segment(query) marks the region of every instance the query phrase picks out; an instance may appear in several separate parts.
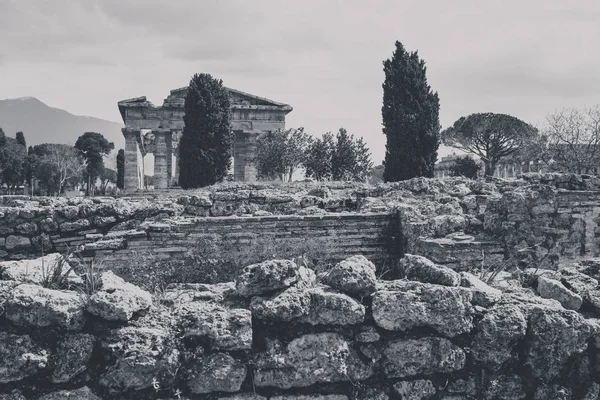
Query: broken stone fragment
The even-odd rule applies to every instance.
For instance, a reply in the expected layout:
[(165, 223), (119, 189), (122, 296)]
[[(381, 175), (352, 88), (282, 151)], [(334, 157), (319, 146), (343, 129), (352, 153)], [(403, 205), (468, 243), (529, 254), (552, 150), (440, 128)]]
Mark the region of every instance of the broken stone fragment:
[(402, 339), (391, 342), (384, 351), (384, 369), (388, 378), (401, 378), (422, 375), (427, 375), (441, 373), (447, 373), (460, 370), (465, 366), (466, 360), (466, 356), (463, 350), (446, 339), (434, 337), (428, 337), (417, 339)]
[[(486, 399), (500, 399), (513, 400), (524, 399), (527, 397), (522, 379), (519, 375), (500, 375), (490, 381), (486, 389), (485, 396)], [(554, 399), (553, 397), (549, 397), (546, 399)]]
[(580, 308), (583, 302), (582, 297), (565, 287), (560, 281), (548, 278), (544, 276), (540, 276), (538, 279), (537, 293), (542, 297), (558, 300), (564, 308), (576, 311)]
[(338, 263), (321, 278), (323, 283), (328, 285), (333, 288), (351, 295), (358, 296), (366, 296), (372, 293), (376, 290), (376, 283), (377, 279), (375, 273), (375, 265), (362, 255), (357, 255), (346, 259)]
[(80, 280), (72, 269), (70, 265), (61, 254), (53, 253), (39, 258), (28, 260), (8, 261), (0, 262), (0, 279), (9, 280), (27, 283), (41, 284), (55, 274), (60, 272), (61, 275), (66, 275), (71, 282), (78, 282)]
[(87, 311), (92, 314), (107, 320), (127, 321), (131, 319), (134, 314), (140, 311), (148, 309), (152, 304), (152, 297), (150, 293), (132, 284), (126, 282), (111, 271), (103, 272), (99, 279), (100, 287), (99, 291), (91, 295), (87, 307)]
[(437, 265), (425, 257), (410, 254), (406, 254), (400, 261), (400, 268), (409, 280), (418, 281), (418, 282), (435, 284), (447, 286), (458, 286), (460, 282), (460, 275), (451, 269), (446, 267)]
[(77, 292), (46, 289), (40, 286), (27, 284), (22, 284), (15, 288), (6, 303), (6, 318), (18, 326), (29, 328), (57, 327), (71, 331), (77, 331), (83, 328), (85, 321), (84, 311), (85, 307), (85, 299), (83, 295)]
[(459, 288), (402, 281), (394, 281), (396, 289), (392, 291), (379, 291), (374, 294), (372, 306), (374, 320), (377, 325), (385, 329), (393, 331), (405, 331), (415, 328), (429, 327), (446, 336), (451, 337), (470, 332), (473, 327), (473, 309), (471, 303), (472, 293), (464, 288)]
[(251, 296), (267, 294), (296, 285), (307, 285), (313, 283), (316, 278), (314, 272), (307, 268), (298, 265), (292, 261), (288, 260), (271, 260), (260, 263), (251, 265), (244, 268), (236, 281), (236, 288), (239, 295), (246, 296)]
[(469, 288), (473, 294), (472, 304), (488, 308), (500, 300), (502, 293), (499, 289), (493, 288), (475, 276), (467, 272), (461, 272), (460, 275), (461, 280), (459, 285), (462, 287)]

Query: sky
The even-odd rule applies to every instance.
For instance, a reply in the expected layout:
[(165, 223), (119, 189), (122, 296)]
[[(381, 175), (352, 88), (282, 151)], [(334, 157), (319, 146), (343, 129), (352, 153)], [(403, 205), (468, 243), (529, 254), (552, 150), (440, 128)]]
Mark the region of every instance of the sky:
[(384, 158), (385, 138), (381, 132), (382, 61), (391, 57), (396, 39), (426, 61), (428, 82), (440, 97), (440, 121), (445, 128), (461, 116), (477, 112), (507, 113), (540, 127), (548, 114), (564, 107), (582, 107), (600, 103), (600, 0), (489, 0), (483, 1), (369, 0), (91, 0), (0, 0), (0, 98), (34, 96), (47, 104), (80, 115), (87, 115), (120, 122), (117, 101), (143, 95), (159, 106), (171, 89), (186, 86), (192, 74), (203, 71), (223, 80), (226, 86), (291, 105), (295, 108), (287, 117), (287, 127), (303, 127), (314, 136), (344, 127), (351, 133), (364, 138), (371, 150), (376, 165)]

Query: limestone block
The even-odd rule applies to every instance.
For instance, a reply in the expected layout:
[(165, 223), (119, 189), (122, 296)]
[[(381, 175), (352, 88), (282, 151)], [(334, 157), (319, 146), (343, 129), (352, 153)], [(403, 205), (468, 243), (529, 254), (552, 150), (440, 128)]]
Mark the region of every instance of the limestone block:
[(301, 289), (293, 287), (272, 298), (253, 297), (250, 307), (253, 315), (257, 318), (267, 320), (308, 323), (314, 325), (352, 325), (364, 321), (365, 308), (355, 300), (344, 294), (328, 292), (321, 288)]
[(48, 352), (32, 342), (30, 336), (26, 335), (17, 335), (4, 332), (0, 332), (0, 384), (5, 384), (18, 381), (35, 374), (46, 367), (48, 362)]
[(197, 360), (190, 369), (190, 377), (187, 381), (187, 385), (192, 393), (197, 394), (202, 394), (216, 392), (234, 392), (239, 391), (246, 377), (247, 369), (245, 364), (236, 360), (229, 355), (222, 353), (217, 353)]
[(362, 326), (357, 332), (355, 338), (357, 342), (364, 343), (373, 343), (379, 341), (380, 337), (379, 333), (376, 331), (375, 327), (371, 326)]
[(15, 324), (22, 327), (31, 328), (59, 327), (71, 331), (81, 330), (85, 322), (85, 297), (79, 293), (72, 291), (64, 291), (47, 289), (36, 285), (22, 284), (15, 288), (6, 303), (6, 318)]
[(79, 220), (72, 222), (64, 222), (61, 224), (59, 226), (61, 232), (72, 232), (80, 230), (89, 228), (91, 225), (90, 221), (87, 219), (79, 219)]
[(163, 387), (167, 387), (173, 382), (176, 373), (180, 367), (180, 354), (171, 344), (174, 333), (163, 327), (157, 326), (156, 328), (136, 327), (125, 327), (111, 332), (109, 336), (101, 341), (101, 347), (117, 360), (100, 376), (99, 384), (112, 392), (119, 393), (134, 390), (143, 390), (152, 386), (153, 379), (157, 380)]
[(148, 309), (152, 304), (152, 297), (150, 293), (132, 284), (126, 282), (111, 271), (106, 271), (100, 277), (100, 290), (91, 296), (88, 303), (87, 311), (92, 314), (107, 320), (127, 321), (131, 319), (134, 314), (140, 311)]
[(572, 400), (572, 393), (570, 389), (563, 387), (559, 385), (541, 385), (536, 391), (534, 395), (533, 400), (545, 400), (549, 399), (556, 400)]
[(71, 390), (64, 390), (51, 393), (42, 396), (37, 399), (40, 400), (103, 400), (93, 393), (89, 387), (85, 386), (79, 389)]
[(472, 274), (465, 272), (460, 272), (460, 286), (468, 288), (473, 292), (473, 297), (472, 301), (473, 305), (478, 305), (484, 307), (489, 307), (499, 301), (502, 295), (501, 291), (488, 285)]
[(581, 296), (573, 292), (564, 286), (560, 281), (548, 278), (544, 276), (540, 276), (538, 279), (537, 293), (544, 298), (548, 298), (558, 300), (564, 308), (577, 311), (581, 307), (583, 300)]
[[(492, 399), (511, 400), (524, 399), (527, 397), (523, 383), (522, 378), (517, 375), (500, 375), (490, 381), (486, 389), (485, 394), (485, 399)], [(554, 399), (553, 397), (549, 397), (546, 399)]]
[(395, 392), (404, 400), (425, 400), (430, 398), (436, 394), (436, 390), (433, 384), (430, 380), (417, 380), (413, 381), (404, 381), (398, 382), (393, 385)]
[(0, 400), (28, 400), (21, 394), (23, 393), (16, 389), (11, 392), (12, 393), (4, 394), (0, 394)]
[(462, 288), (456, 288), (411, 282), (395, 281), (398, 290), (391, 291), (383, 290), (375, 293), (372, 306), (375, 323), (385, 329), (395, 331), (405, 331), (415, 328), (428, 327), (434, 329), (443, 335), (450, 337), (470, 332), (473, 327), (473, 309), (471, 305), (472, 293)]
[(466, 360), (466, 356), (463, 350), (446, 339), (434, 337), (427, 337), (418, 339), (402, 339), (391, 342), (384, 351), (384, 368), (386, 375), (390, 378), (401, 378), (422, 375), (427, 375), (439, 373), (447, 373), (460, 370), (465, 366)]
[(526, 335), (527, 323), (525, 316), (519, 307), (512, 305), (503, 305), (491, 309), (477, 325), (477, 333), (473, 340), (471, 352), (475, 360), (483, 363), (489, 368), (493, 370), (498, 370), (506, 361), (511, 360), (513, 347)]
[(295, 285), (304, 285), (309, 284), (315, 281), (315, 276), (313, 271), (307, 268), (297, 265), (293, 261), (287, 260), (271, 260), (245, 267), (236, 280), (236, 287), (239, 294), (243, 296), (251, 296), (271, 293)]
[(38, 233), (39, 229), (36, 223), (32, 222), (25, 222), (20, 224), (15, 227), (15, 231), (20, 234), (27, 236), (32, 236)]
[(429, 283), (447, 286), (458, 286), (460, 282), (460, 275), (449, 268), (437, 265), (425, 257), (410, 254), (406, 254), (400, 261), (400, 267), (408, 279), (425, 283)]
[(28, 237), (23, 236), (19, 236), (11, 235), (6, 238), (5, 244), (5, 248), (8, 250), (25, 249), (31, 247), (31, 243)]
[(63, 383), (68, 382), (87, 369), (87, 365), (91, 358), (95, 342), (95, 337), (88, 334), (72, 334), (66, 336), (58, 343), (54, 363), (52, 378), (52, 383)]
[(366, 365), (355, 351), (341, 335), (334, 333), (319, 333), (317, 334), (307, 334), (293, 340), (284, 348), (273, 346), (265, 353), (257, 354), (254, 376), (254, 384), (259, 387), (275, 387), (285, 389), (296, 387), (306, 387), (318, 383), (357, 381), (366, 380), (374, 374), (373, 365)]
[(344, 395), (320, 395), (316, 394), (314, 395), (293, 395), (275, 396), (270, 398), (270, 400), (348, 400), (348, 397)]
[(195, 301), (181, 306), (176, 312), (181, 318), (186, 337), (194, 338), (198, 338), (208, 342), (213, 348), (225, 350), (250, 350), (252, 343), (252, 326), (251, 313), (249, 310), (233, 308), (226, 308), (215, 304), (210, 300), (208, 301)]
[(556, 308), (543, 307), (538, 306), (530, 310), (528, 331), (526, 337), (525, 362), (531, 369), (534, 378), (544, 382), (549, 382), (554, 378), (558, 377), (568, 359), (574, 355), (586, 350), (589, 339), (598, 332), (598, 325), (586, 320), (579, 314), (573, 311)]
[(321, 281), (333, 288), (352, 295), (359, 296), (368, 296), (376, 290), (376, 284), (375, 265), (363, 256), (357, 255), (346, 259), (338, 263), (321, 278)]

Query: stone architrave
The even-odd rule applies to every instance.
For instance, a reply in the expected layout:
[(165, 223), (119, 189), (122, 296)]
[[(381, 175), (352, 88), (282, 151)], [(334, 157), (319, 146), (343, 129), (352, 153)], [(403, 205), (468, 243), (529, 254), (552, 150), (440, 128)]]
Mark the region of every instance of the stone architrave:
[[(130, 191), (142, 188), (143, 177), (139, 173), (139, 167), (143, 162), (137, 154), (154, 153), (154, 186), (158, 189), (168, 188), (172, 182), (178, 182), (179, 171), (178, 142), (185, 123), (183, 122), (185, 99), (188, 87), (172, 90), (161, 106), (157, 107), (147, 100), (145, 96), (119, 101), (118, 106), (125, 125), (123, 132), (125, 139), (125, 190)], [(233, 89), (226, 88), (229, 94), (232, 114), (231, 129), (235, 136), (233, 153), (234, 161), (234, 180), (239, 181), (255, 181), (257, 177), (255, 161), (256, 151), (256, 139), (260, 133), (285, 129), (285, 116), (293, 109), (289, 105), (277, 102)], [(153, 138), (153, 143), (147, 143), (151, 138)], [(173, 165), (173, 155), (175, 159), (175, 169)]]

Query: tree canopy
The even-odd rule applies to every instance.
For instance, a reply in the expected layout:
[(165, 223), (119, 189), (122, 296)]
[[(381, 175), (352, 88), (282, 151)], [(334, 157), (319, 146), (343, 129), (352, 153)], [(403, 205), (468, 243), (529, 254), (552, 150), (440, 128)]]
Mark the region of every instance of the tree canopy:
[(382, 110), (383, 132), (387, 137), (386, 146), (384, 179), (388, 182), (408, 179), (419, 176), (432, 177), (437, 156), (437, 150), (439, 146), (439, 98), (437, 92), (433, 92), (427, 82), (425, 62), (419, 58), (417, 51), (407, 52), (401, 42), (396, 41), (395, 50), (391, 59), (387, 59), (383, 63), (385, 78), (383, 85), (383, 103)]
[(98, 178), (100, 177), (104, 170), (104, 156), (108, 155), (114, 148), (114, 143), (107, 140), (102, 134), (94, 132), (86, 132), (78, 138), (75, 144), (75, 148), (81, 152), (86, 162), (85, 177), (87, 184), (87, 191), (88, 195), (93, 195), (93, 189)]
[(590, 173), (600, 166), (600, 105), (583, 109), (569, 108), (552, 113), (547, 118), (547, 122), (543, 130), (543, 136), (546, 141), (545, 147), (540, 146), (542, 151), (538, 150), (538, 157), (549, 164), (552, 169), (566, 172), (579, 173)]
[(521, 120), (510, 115), (490, 113), (475, 113), (457, 120), (452, 126), (444, 130), (441, 134), (442, 140), (445, 145), (462, 150), (480, 157), (485, 164), (485, 175), (492, 176), (498, 162), (505, 157), (515, 154), (521, 147), (532, 141), (537, 134), (537, 129)]
[(194, 188), (210, 185), (222, 180), (226, 177), (231, 161), (231, 154), (233, 139), (230, 123), (231, 115), (229, 96), (221, 80), (215, 79), (209, 74), (195, 74), (190, 81), (185, 101), (184, 129), (180, 141), (180, 168), (179, 183), (182, 188)]
[(456, 159), (454, 164), (450, 168), (450, 175), (456, 177), (464, 177), (470, 179), (476, 179), (481, 168), (481, 165), (476, 162), (473, 158), (469, 156), (465, 156)]
[(80, 182), (86, 166), (85, 161), (80, 151), (71, 146), (63, 144), (45, 144), (38, 145), (33, 147), (30, 156), (31, 167), (34, 175), (39, 180), (41, 185), (46, 191), (48, 195), (58, 195), (62, 194), (66, 186), (70, 185), (74, 186)]
[(309, 134), (302, 127), (297, 129), (292, 129), (271, 131), (263, 133), (257, 138), (257, 157), (256, 161), (258, 176), (263, 179), (280, 179), (283, 181), (291, 181), (294, 172), (304, 165), (307, 150), (312, 140)]

